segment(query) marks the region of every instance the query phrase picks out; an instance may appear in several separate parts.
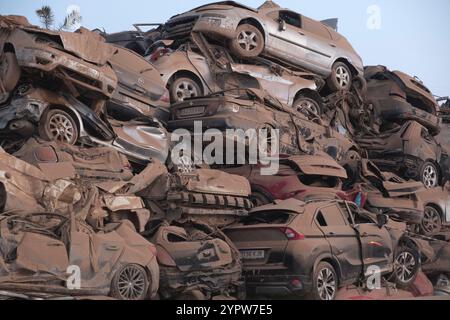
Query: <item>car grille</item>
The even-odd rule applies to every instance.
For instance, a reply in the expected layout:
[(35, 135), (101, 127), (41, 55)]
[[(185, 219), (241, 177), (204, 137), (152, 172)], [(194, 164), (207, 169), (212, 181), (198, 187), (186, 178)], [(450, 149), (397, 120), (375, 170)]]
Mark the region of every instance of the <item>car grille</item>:
[(166, 37), (168, 38), (175, 39), (185, 38), (189, 36), (196, 23), (198, 19), (198, 17), (189, 17), (180, 19), (168, 22), (165, 26), (166, 33)]

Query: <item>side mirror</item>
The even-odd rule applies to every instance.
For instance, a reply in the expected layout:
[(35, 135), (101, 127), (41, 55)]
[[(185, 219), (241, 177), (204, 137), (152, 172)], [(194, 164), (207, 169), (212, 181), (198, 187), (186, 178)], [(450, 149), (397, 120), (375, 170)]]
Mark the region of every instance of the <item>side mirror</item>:
[(287, 28), (286, 21), (282, 19), (280, 19), (279, 22), (279, 27), (280, 31), (286, 31)]
[(377, 215), (377, 219), (378, 227), (381, 228), (382, 228), (382, 227), (387, 225), (389, 221), (389, 216), (384, 214), (379, 214)]

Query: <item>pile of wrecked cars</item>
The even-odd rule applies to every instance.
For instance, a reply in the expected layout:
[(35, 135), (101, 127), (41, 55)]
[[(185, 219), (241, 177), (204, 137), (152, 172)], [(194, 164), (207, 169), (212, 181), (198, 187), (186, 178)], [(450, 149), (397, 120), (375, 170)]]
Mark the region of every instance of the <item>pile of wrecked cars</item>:
[[(418, 78), (380, 66), (366, 66), (345, 37), (338, 33), (334, 20), (317, 21), (268, 1), (256, 10), (229, 0), (198, 7), (146, 32), (140, 29), (113, 34), (81, 28), (74, 32), (52, 31), (31, 25), (24, 17), (0, 15), (0, 299), (85, 299), (97, 297), (131, 300), (155, 299), (210, 300), (281, 297), (326, 300), (345, 298), (369, 298), (376, 290), (383, 299), (450, 294), (450, 237), (447, 229), (450, 225), (450, 151), (445, 141), (445, 109)], [(216, 162), (198, 161), (198, 152), (212, 151), (203, 138), (211, 128), (217, 133), (240, 131), (279, 132), (256, 143), (256, 151), (272, 152), (269, 159), (258, 157), (251, 162), (252, 137), (241, 141), (232, 135), (232, 142), (244, 147), (228, 151), (224, 143), (212, 153)], [(193, 154), (180, 154), (174, 142), (180, 132), (192, 134), (184, 143), (195, 145)], [(381, 288), (372, 288), (367, 280), (375, 275), (383, 279)], [(276, 173), (264, 173), (276, 162)]]

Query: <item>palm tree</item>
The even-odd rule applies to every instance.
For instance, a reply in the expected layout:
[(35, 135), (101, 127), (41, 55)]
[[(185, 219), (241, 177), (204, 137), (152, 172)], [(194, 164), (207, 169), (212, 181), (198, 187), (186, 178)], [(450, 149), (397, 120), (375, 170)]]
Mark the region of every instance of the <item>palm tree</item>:
[[(71, 30), (75, 26), (79, 25), (82, 21), (82, 17), (78, 10), (73, 9), (72, 11), (68, 13), (61, 24), (56, 28), (58, 31), (65, 30)], [(48, 6), (43, 6), (39, 9), (35, 11), (40, 20), (43, 27), (47, 29), (52, 29), (54, 24), (54, 17), (53, 10)]]

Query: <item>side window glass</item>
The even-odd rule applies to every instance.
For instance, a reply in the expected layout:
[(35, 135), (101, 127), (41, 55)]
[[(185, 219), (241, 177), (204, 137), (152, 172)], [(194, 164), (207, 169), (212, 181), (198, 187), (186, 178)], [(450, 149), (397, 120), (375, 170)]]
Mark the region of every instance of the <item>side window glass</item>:
[(319, 211), (316, 217), (316, 219), (318, 223), (321, 227), (326, 227), (327, 225), (326, 221), (321, 211)]
[(288, 24), (295, 27), (300, 28), (302, 28), (301, 19), (300, 20), (300, 15), (296, 13), (288, 11), (280, 11), (279, 14), (279, 19), (284, 21)]
[(346, 222), (342, 213), (338, 206), (333, 205), (323, 208), (320, 210), (322, 214), (327, 226), (345, 226), (349, 224)]

